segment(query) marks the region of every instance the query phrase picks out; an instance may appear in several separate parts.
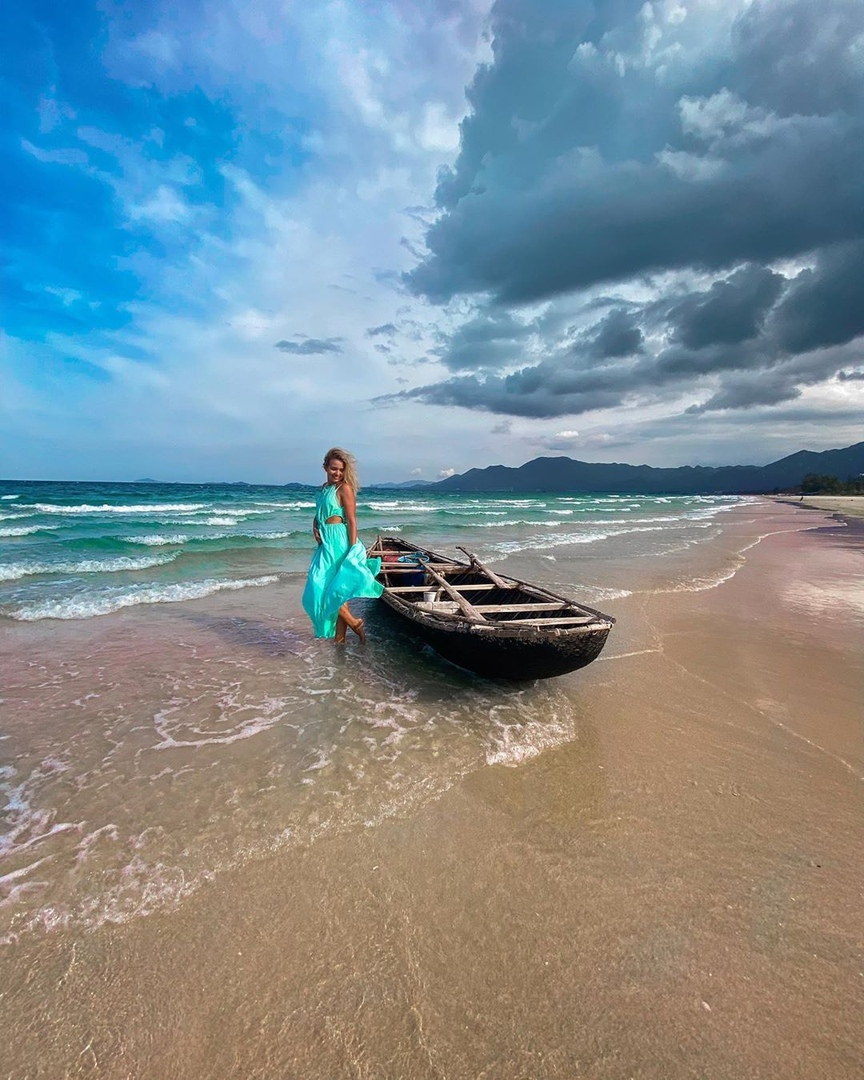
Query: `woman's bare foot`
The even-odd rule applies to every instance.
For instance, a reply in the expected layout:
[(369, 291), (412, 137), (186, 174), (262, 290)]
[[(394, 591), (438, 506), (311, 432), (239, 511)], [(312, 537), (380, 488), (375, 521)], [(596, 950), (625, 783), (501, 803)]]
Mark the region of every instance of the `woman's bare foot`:
[(355, 633), (362, 643), (365, 643), (366, 639), (364, 620), (360, 617), (355, 617), (346, 603), (339, 609), (337, 620), (336, 635), (337, 642), (343, 643), (347, 635), (347, 629), (351, 629)]

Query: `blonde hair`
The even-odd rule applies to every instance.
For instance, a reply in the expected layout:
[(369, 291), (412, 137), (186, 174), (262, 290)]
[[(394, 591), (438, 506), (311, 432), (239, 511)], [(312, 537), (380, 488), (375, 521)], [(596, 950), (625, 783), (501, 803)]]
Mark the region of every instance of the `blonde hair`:
[(348, 483), (356, 494), (360, 489), (359, 478), (357, 473), (356, 460), (352, 454), (345, 450), (339, 447), (331, 447), (324, 456), (323, 466), (326, 470), (332, 459), (337, 459), (343, 462), (344, 468), (344, 482)]

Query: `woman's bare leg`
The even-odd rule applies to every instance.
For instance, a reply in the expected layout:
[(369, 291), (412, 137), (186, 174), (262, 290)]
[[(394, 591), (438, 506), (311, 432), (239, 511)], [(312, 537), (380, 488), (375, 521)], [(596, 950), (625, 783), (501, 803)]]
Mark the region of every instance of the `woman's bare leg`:
[(339, 612), (337, 618), (335, 636), (335, 641), (338, 643), (344, 643), (346, 639), (348, 624), (343, 615), (343, 611), (347, 605), (343, 605), (343, 608)]
[(339, 636), (339, 627), (340, 623), (345, 627), (350, 628), (360, 639), (364, 644), (366, 639), (364, 621), (362, 618), (354, 616), (346, 602), (342, 606), (339, 611), (337, 622), (337, 640), (345, 641), (345, 630), (343, 629), (341, 640)]

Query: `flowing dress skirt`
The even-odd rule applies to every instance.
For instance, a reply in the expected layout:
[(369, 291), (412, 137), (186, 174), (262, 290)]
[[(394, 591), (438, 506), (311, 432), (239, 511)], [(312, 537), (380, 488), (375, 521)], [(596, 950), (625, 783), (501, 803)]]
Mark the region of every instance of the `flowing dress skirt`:
[(363, 597), (376, 598), (382, 594), (383, 586), (374, 579), (381, 569), (381, 559), (368, 559), (363, 545), (358, 541), (349, 547), (347, 526), (343, 523), (318, 525), (321, 541), (313, 556), (302, 600), (304, 609), (311, 619), (316, 637), (334, 638), (338, 613), (343, 603), (353, 598)]

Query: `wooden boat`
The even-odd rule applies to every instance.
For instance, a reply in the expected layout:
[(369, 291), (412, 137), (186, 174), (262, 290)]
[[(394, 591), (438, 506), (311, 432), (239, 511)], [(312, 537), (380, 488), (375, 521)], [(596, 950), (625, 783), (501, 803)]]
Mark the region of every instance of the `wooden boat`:
[(558, 676), (583, 667), (599, 656), (615, 619), (534, 584), (496, 574), (463, 548), (469, 562), (457, 561), (397, 538), (380, 535), (367, 550), (368, 556), (383, 559), (378, 580), (385, 586), (381, 601), (405, 620), (416, 635), (449, 661), (485, 677), (525, 680)]

